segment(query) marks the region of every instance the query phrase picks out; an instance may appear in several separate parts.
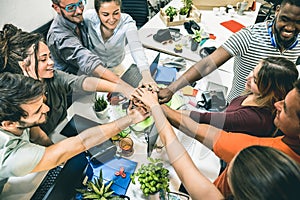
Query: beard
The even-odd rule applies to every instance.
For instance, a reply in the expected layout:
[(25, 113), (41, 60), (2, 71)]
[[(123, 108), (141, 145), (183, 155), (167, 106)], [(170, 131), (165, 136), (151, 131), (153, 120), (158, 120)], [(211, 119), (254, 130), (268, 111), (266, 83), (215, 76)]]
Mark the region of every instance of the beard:
[(28, 123), (20, 120), (19, 122), (19, 126), (17, 128), (21, 130), (25, 130), (25, 129), (34, 127), (38, 126), (42, 124), (45, 124), (47, 121), (47, 115), (45, 114), (44, 113), (45, 119), (43, 122), (40, 122)]
[(276, 42), (280, 47), (284, 47), (286, 49), (293, 45), (297, 39), (298, 34), (295, 33), (292, 38), (288, 39), (286, 39), (282, 37), (281, 38), (280, 29), (279, 31), (276, 27), (276, 22), (277, 18), (275, 18), (274, 21), (274, 26), (275, 34), (274, 34)]

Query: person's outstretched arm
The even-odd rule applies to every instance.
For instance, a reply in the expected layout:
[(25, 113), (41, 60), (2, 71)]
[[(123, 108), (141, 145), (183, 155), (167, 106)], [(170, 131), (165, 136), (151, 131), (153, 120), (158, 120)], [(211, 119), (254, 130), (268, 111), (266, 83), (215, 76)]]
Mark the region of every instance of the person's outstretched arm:
[(85, 78), (82, 84), (82, 89), (86, 91), (97, 92), (117, 92), (121, 93), (127, 97), (128, 99), (133, 92), (134, 92), (134, 88), (127, 84), (123, 84), (123, 82), (116, 83), (112, 82), (102, 79), (94, 77), (88, 77), (86, 78)]
[(219, 136), (219, 135), (222, 130), (210, 125), (204, 124), (200, 124), (196, 122), (188, 116), (178, 111), (172, 109), (165, 105), (161, 105), (162, 108), (167, 118), (172, 125), (183, 132), (187, 135), (194, 138), (203, 144), (210, 149), (213, 149), (213, 146)]
[(138, 89), (134, 96), (140, 100), (150, 108), (153, 117), (162, 142), (166, 149), (170, 162), (174, 168), (177, 174), (185, 187), (193, 199), (223, 199), (222, 195), (219, 191), (198, 169), (193, 162), (191, 158), (176, 136), (173, 129), (168, 121), (165, 116), (158, 102), (157, 95), (158, 94), (154, 93), (142, 88)]
[(228, 60), (232, 57), (231, 56), (224, 48), (220, 47), (219, 48), (212, 53), (212, 54), (207, 57), (202, 59), (198, 62), (192, 66), (181, 76), (174, 82), (173, 82), (166, 88), (160, 90), (158, 95), (159, 97), (160, 103), (165, 103), (169, 101), (174, 93), (185, 86), (186, 86), (204, 77), (216, 69), (223, 64)]
[(132, 105), (130, 105), (128, 111), (128, 115), (121, 118), (110, 123), (105, 124), (96, 126), (85, 130), (76, 136), (65, 139), (61, 141), (46, 148), (43, 156), (38, 164), (32, 171), (33, 172), (48, 170), (66, 161), (72, 157), (80, 153), (89, 149), (94, 146), (102, 143), (118, 133), (130, 125), (137, 123), (143, 120), (150, 115), (149, 113), (145, 113), (143, 109), (137, 108), (132, 109)]

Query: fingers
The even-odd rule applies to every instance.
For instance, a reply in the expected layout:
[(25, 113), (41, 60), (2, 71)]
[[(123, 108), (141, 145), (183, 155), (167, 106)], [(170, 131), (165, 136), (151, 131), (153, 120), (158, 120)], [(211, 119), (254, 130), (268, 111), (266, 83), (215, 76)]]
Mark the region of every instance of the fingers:
[(156, 82), (151, 82), (147, 83), (143, 83), (143, 86), (146, 88), (151, 91), (158, 92), (159, 91), (159, 87), (157, 86)]

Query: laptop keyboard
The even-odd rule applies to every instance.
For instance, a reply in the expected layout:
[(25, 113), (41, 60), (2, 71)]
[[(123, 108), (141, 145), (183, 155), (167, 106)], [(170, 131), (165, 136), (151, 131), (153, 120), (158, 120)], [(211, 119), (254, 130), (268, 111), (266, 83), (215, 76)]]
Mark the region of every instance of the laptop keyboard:
[(139, 86), (140, 81), (142, 80), (142, 76), (137, 66), (135, 65), (137, 64), (132, 64), (125, 72), (121, 77), (121, 79), (129, 84), (135, 88)]
[(61, 171), (62, 169), (63, 168), (59, 166), (57, 167), (52, 169), (48, 171), (48, 172), (42, 182), (39, 186), (37, 190), (35, 192), (31, 199), (32, 200), (42, 200), (49, 190), (54, 184), (57, 177)]

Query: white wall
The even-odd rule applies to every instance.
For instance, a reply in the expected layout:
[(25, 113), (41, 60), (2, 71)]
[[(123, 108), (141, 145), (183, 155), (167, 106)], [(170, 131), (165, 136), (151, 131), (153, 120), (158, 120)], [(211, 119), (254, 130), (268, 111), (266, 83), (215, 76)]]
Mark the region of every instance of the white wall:
[[(23, 29), (25, 31), (32, 31), (53, 19), (56, 13), (51, 6), (52, 2), (51, 0), (0, 0), (0, 30), (2, 30), (4, 24), (11, 23), (18, 27)], [(87, 0), (86, 9), (93, 7), (93, 0)]]

